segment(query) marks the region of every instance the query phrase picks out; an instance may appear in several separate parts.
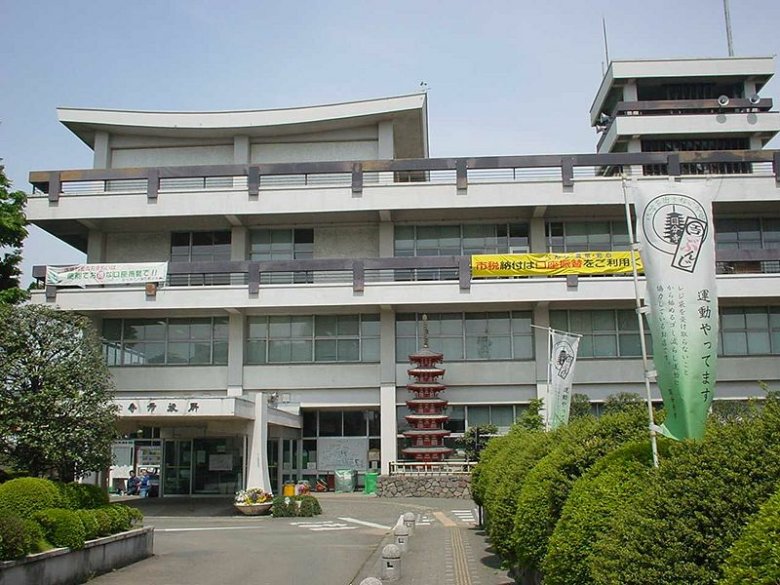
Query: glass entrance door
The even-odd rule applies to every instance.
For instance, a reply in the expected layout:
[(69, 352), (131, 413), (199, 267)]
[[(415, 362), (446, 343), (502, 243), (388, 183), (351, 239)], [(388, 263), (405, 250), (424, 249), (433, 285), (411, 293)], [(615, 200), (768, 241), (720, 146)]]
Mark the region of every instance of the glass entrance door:
[(221, 437), (219, 438), (201, 438), (193, 440), (194, 470), (192, 488), (192, 494), (234, 494), (243, 484), (243, 437)]
[(275, 495), (279, 495), (282, 493), (279, 463), (280, 439), (276, 438), (269, 438), (267, 442), (267, 456), (269, 476), (272, 491)]
[(162, 495), (190, 495), (191, 486), (192, 440), (169, 440), (165, 442), (164, 454), (163, 483), (163, 490)]

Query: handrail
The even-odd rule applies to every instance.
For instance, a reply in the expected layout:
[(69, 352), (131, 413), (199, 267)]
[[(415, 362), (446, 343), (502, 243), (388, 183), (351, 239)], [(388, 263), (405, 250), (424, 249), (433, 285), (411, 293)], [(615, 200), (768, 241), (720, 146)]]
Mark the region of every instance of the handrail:
[(439, 476), (446, 475), (470, 475), (477, 463), (473, 461), (454, 461), (432, 462), (427, 463), (411, 461), (391, 461), (389, 464), (389, 475)]
[(468, 189), (468, 171), (473, 170), (496, 169), (534, 169), (551, 168), (560, 169), (561, 182), (567, 187), (574, 186), (574, 169), (580, 167), (593, 168), (636, 165), (667, 164), (669, 176), (680, 176), (680, 164), (693, 163), (773, 163), (775, 178), (780, 183), (780, 150), (725, 150), (721, 151), (703, 151), (529, 155), (487, 157), (374, 160), (292, 163), (185, 166), (113, 169), (31, 171), (28, 178), (35, 188), (49, 195), (49, 201), (57, 201), (60, 196), (63, 182), (138, 180), (145, 181), (148, 200), (157, 200), (161, 179), (216, 177), (247, 177), (247, 193), (251, 197), (258, 197), (261, 176), (328, 174), (351, 174), (351, 187), (354, 194), (362, 194), (365, 173), (387, 172), (394, 173), (419, 173), (409, 176), (417, 180), (424, 180), (424, 173), (436, 171), (455, 171), (457, 189)]

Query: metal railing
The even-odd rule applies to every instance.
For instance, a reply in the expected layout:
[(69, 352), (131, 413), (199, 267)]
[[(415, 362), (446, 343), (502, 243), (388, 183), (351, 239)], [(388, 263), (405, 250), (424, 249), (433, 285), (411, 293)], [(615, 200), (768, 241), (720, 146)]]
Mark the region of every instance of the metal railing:
[(331, 187), (350, 188), (353, 196), (361, 196), (365, 185), (435, 183), (454, 184), (458, 190), (467, 190), (470, 183), (536, 181), (540, 180), (561, 182), (564, 187), (574, 187), (575, 181), (604, 175), (604, 169), (621, 168), (633, 166), (663, 165), (668, 176), (682, 176), (686, 169), (708, 165), (712, 168), (726, 168), (730, 165), (764, 163), (755, 166), (753, 172), (771, 172), (780, 185), (780, 150), (726, 150), (712, 151), (537, 155), (496, 157), (410, 159), (244, 165), (219, 165), (110, 169), (34, 171), (29, 174), (34, 189), (33, 196), (44, 196), (54, 202), (65, 196), (136, 194), (145, 193), (149, 201), (155, 201), (159, 195), (174, 191), (200, 191), (245, 190), (251, 199), (265, 189)]
[(455, 461), (433, 462), (427, 463), (399, 461), (391, 461), (389, 464), (389, 475), (432, 476), (462, 475), (466, 476), (470, 475), (477, 463), (470, 461)]

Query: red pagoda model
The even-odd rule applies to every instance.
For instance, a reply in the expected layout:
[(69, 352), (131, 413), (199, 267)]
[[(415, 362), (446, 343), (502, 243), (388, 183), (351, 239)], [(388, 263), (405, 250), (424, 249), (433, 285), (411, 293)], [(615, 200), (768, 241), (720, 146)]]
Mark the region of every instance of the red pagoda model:
[(423, 348), (408, 357), (414, 365), (407, 373), (416, 380), (406, 386), (416, 397), (405, 402), (412, 413), (405, 417), (412, 428), (402, 434), (411, 441), (411, 446), (402, 450), (405, 456), (423, 463), (438, 462), (446, 458), (453, 450), (444, 445), (444, 438), (451, 433), (442, 427), (450, 417), (442, 412), (448, 403), (437, 395), (447, 387), (438, 380), (446, 371), (436, 365), (443, 361), (443, 354), (432, 351), (428, 346), (427, 318), (423, 315)]

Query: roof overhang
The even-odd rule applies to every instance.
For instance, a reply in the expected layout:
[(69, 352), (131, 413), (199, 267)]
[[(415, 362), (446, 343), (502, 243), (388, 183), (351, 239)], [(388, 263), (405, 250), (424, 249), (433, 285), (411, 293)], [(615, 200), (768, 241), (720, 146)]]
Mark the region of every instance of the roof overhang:
[(186, 138), (225, 138), (237, 136), (268, 137), (305, 134), (371, 125), (393, 120), (397, 158), (424, 158), (428, 156), (428, 145), (426, 93), (418, 93), (409, 95), (323, 105), (282, 109), (197, 112), (193, 111), (139, 111), (58, 107), (58, 120), (90, 147), (94, 149), (96, 133), (101, 132), (116, 135), (123, 135)]

